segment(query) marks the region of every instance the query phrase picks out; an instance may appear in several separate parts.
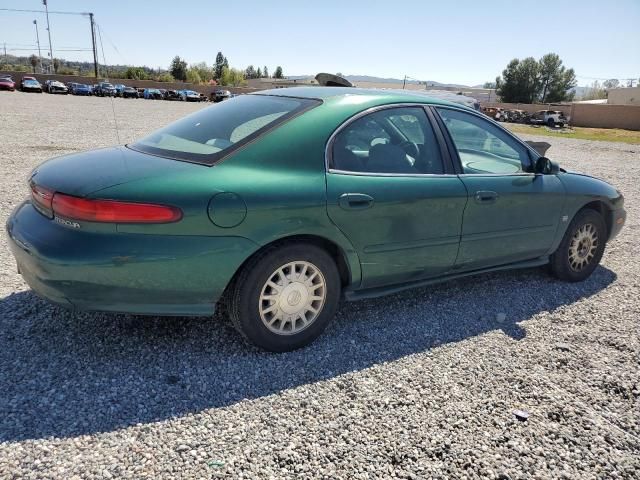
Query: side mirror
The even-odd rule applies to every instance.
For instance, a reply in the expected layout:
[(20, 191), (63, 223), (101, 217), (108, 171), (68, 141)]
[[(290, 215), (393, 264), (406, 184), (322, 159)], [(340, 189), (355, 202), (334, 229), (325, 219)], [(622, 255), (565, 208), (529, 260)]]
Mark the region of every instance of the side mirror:
[(560, 170), (559, 165), (555, 162), (551, 161), (548, 157), (541, 156), (536, 160), (535, 165), (535, 173), (544, 174), (557, 174)]

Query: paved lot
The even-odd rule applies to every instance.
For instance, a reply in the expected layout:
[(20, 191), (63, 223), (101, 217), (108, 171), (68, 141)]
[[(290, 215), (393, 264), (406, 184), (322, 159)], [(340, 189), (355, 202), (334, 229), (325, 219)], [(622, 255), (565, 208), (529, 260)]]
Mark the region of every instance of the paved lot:
[[(602, 266), (583, 284), (566, 284), (553, 280), (540, 269), (480, 276), (375, 300), (343, 304), (335, 321), (315, 344), (301, 351), (278, 355), (262, 353), (244, 344), (224, 318), (176, 319), (66, 313), (35, 297), (17, 274), (3, 235), (0, 245), (0, 478), (364, 478), (640, 478), (640, 207), (640, 146), (572, 140), (541, 138), (554, 144), (547, 154), (567, 168), (584, 171), (612, 182), (625, 194), (629, 220), (620, 237), (607, 247)], [(117, 143), (112, 106), (118, 119), (120, 143), (127, 142), (203, 105), (152, 101), (70, 97), (0, 92), (0, 216), (3, 221), (27, 192), (25, 180), (30, 170), (51, 156)], [(513, 418), (516, 408), (530, 413), (527, 422)]]

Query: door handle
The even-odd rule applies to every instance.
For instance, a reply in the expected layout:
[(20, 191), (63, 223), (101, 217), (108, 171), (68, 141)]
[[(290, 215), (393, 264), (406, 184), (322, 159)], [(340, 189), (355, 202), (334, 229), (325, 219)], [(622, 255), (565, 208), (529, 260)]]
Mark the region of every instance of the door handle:
[(361, 210), (366, 209), (372, 207), (374, 203), (374, 199), (370, 196), (365, 194), (357, 193), (346, 193), (339, 196), (338, 203), (340, 207), (346, 210)]
[(497, 192), (493, 191), (477, 191), (475, 194), (475, 199), (476, 203), (483, 204), (491, 204), (496, 202), (499, 196)]

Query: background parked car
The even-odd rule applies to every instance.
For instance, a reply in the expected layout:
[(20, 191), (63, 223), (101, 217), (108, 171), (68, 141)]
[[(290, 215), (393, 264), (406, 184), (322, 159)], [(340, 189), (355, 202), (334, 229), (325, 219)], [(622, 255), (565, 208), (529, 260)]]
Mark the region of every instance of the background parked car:
[(73, 95), (77, 95), (88, 96), (92, 95), (92, 90), (91, 86), (85, 84), (73, 83), (71, 87), (70, 91)]
[(144, 98), (147, 99), (157, 99), (161, 100), (163, 98), (161, 93), (159, 89), (151, 88), (146, 88), (148, 89), (144, 89)]
[(164, 97), (165, 100), (180, 100), (180, 96), (177, 90), (166, 90)]
[(116, 96), (116, 90), (114, 86), (110, 83), (106, 82), (101, 82), (94, 87), (94, 94), (97, 96)]
[(507, 115), (507, 120), (508, 122), (517, 123), (523, 123), (528, 118), (528, 114), (523, 110), (515, 109), (511, 109), (506, 111)]
[(143, 88), (139, 87), (140, 88), (136, 88), (138, 96), (138, 98), (144, 98), (144, 91), (147, 89)]
[(43, 90), (51, 94), (57, 94), (55, 93), (64, 94), (68, 94), (68, 88), (62, 82), (55, 80), (46, 80), (43, 86)]
[(138, 98), (138, 93), (136, 89), (132, 87), (128, 86), (125, 86), (120, 95), (124, 98)]
[(12, 78), (13, 77), (7, 76), (0, 76), (0, 90), (5, 90), (14, 91), (15, 89), (15, 83)]
[(118, 84), (114, 85), (116, 92), (115, 96), (120, 97), (122, 96), (122, 93), (125, 87), (125, 85), (121, 84)]
[(199, 93), (194, 91), (188, 90), (184, 89), (186, 90), (181, 90), (178, 92), (182, 101), (200, 102), (200, 97)]
[(490, 106), (482, 107), (482, 112), (489, 117), (497, 121), (507, 121), (508, 117), (507, 113), (504, 109), (497, 107)]
[(229, 98), (230, 98), (231, 93), (227, 90), (215, 90), (211, 95), (211, 100), (214, 102), (220, 102)]
[(26, 77), (22, 77), (20, 84), (20, 90), (24, 92), (33, 92), (42, 93), (42, 86), (34, 77), (28, 76), (24, 76)]
[(552, 128), (557, 125), (561, 127), (568, 123), (568, 119), (564, 115), (562, 111), (545, 110), (541, 110), (536, 112), (529, 117), (528, 123), (537, 124), (544, 124)]

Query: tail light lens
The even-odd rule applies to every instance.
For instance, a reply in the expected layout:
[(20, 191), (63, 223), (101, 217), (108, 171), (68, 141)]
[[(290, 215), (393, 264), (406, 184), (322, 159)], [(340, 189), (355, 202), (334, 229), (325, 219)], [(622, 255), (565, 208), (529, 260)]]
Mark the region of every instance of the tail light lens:
[(83, 221), (114, 223), (169, 223), (179, 221), (182, 217), (182, 211), (176, 207), (163, 205), (98, 199), (88, 199), (71, 196), (59, 193), (54, 193), (52, 203), (52, 209), (55, 214), (65, 218)]
[(54, 195), (53, 191), (47, 189), (37, 185), (33, 182), (30, 182), (31, 196), (33, 206), (44, 215), (50, 218), (53, 218), (53, 214), (52, 203)]

